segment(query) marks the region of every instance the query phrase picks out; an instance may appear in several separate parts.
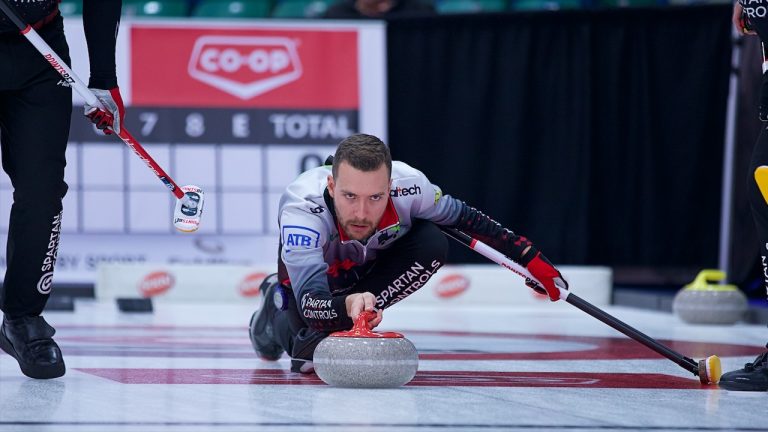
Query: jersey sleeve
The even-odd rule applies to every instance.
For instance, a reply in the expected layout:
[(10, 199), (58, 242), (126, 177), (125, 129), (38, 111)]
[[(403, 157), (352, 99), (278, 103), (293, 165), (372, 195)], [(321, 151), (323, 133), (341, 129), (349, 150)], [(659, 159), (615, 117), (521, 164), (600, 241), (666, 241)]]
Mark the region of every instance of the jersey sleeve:
[(115, 52), (116, 41), (122, 6), (122, 0), (83, 0), (83, 24), (88, 48), (90, 64), (90, 73), (89, 88), (111, 89), (117, 86)]
[(413, 216), (417, 218), (429, 220), (439, 225), (452, 225), (457, 221), (460, 215), (463, 204), (461, 201), (455, 199), (449, 195), (443, 195), (442, 191), (440, 187), (431, 183), (427, 177), (421, 172), (417, 170), (417, 180), (423, 193), (420, 196), (418, 204), (416, 207), (416, 212)]
[(330, 231), (323, 220), (306, 208), (296, 206), (286, 208), (281, 212), (280, 225), (281, 259), (286, 268), (299, 311), (304, 321), (313, 329), (323, 331), (332, 331), (350, 328), (353, 321), (347, 316), (345, 302), (346, 296), (332, 296), (326, 274), (328, 266), (324, 259), (324, 248), (330, 237)]

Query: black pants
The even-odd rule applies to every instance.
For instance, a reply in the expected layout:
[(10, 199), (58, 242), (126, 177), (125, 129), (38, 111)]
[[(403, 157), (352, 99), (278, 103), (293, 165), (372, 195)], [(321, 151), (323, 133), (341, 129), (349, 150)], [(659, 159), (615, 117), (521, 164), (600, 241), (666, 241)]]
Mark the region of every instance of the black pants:
[[(7, 268), (0, 297), (0, 309), (9, 316), (38, 315), (42, 312), (49, 297), (61, 226), (62, 199), (68, 188), (64, 181), (65, 155), (72, 110), (72, 97), (71, 88), (59, 85), (60, 76), (22, 35), (0, 35), (0, 154), (3, 168), (10, 178), (13, 188), (13, 204), (11, 209), (7, 245)], [(68, 48), (64, 35), (62, 20), (58, 18), (38, 32), (66, 63), (70, 64)]]
[[(385, 309), (418, 290), (445, 262), (448, 250), (448, 241), (438, 227), (431, 222), (417, 220), (412, 228), (406, 235), (399, 239), (388, 249), (379, 255), (364, 277), (344, 294), (369, 292), (376, 296), (378, 308)], [(297, 306), (292, 291), (286, 306), (275, 314), (273, 325), (275, 339), (292, 358), (308, 360), (312, 360), (315, 347), (331, 332), (321, 332), (310, 328), (303, 320)], [(407, 278), (408, 283), (404, 283), (408, 271), (419, 276)], [(291, 290), (284, 286), (278, 289)]]
[(757, 168), (762, 165), (768, 165), (768, 124), (763, 122), (763, 127), (757, 142), (753, 150), (752, 157), (748, 174), (748, 194), (753, 217), (756, 225), (760, 245), (759, 252), (763, 269), (764, 283), (766, 290), (766, 295), (768, 298), (768, 204), (762, 195), (755, 180), (754, 173)]

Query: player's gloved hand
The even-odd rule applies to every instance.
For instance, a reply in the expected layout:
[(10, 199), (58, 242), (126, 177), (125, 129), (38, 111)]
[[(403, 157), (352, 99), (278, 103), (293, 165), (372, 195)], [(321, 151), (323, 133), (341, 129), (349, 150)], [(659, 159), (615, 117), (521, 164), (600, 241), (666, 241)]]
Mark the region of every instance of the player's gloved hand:
[(527, 285), (541, 294), (548, 295), (551, 301), (556, 301), (560, 299), (560, 291), (557, 287), (567, 290), (569, 286), (558, 270), (554, 266), (541, 252), (537, 252), (533, 259), (526, 266), (533, 277), (540, 281), (544, 287), (544, 291), (537, 284), (526, 282)]
[(764, 122), (768, 122), (768, 72), (764, 72), (762, 77), (762, 81), (760, 95), (759, 116), (760, 120)]
[(118, 86), (108, 90), (93, 88), (90, 89), (105, 108), (105, 111), (95, 106), (87, 104), (84, 107), (84, 115), (90, 119), (95, 124), (98, 129), (103, 130), (105, 134), (120, 133), (120, 129), (124, 119), (125, 112), (123, 103)]

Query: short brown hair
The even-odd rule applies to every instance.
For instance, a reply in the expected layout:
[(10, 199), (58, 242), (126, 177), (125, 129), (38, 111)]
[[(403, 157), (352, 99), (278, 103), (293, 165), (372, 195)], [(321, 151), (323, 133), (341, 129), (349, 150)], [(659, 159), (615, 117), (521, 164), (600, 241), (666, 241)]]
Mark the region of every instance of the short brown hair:
[(332, 173), (335, 179), (338, 174), (338, 166), (345, 161), (356, 169), (363, 171), (375, 171), (383, 164), (387, 166), (388, 173), (391, 177), (392, 165), (392, 161), (389, 149), (380, 139), (372, 135), (362, 134), (356, 134), (348, 137), (341, 141), (335, 153), (332, 168)]

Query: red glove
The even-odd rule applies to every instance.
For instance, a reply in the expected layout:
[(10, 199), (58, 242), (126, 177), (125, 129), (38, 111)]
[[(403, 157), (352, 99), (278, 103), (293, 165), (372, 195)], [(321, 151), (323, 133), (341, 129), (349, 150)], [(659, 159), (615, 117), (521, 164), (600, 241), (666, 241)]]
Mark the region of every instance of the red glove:
[(537, 279), (544, 287), (544, 293), (539, 286), (533, 282), (525, 283), (539, 293), (548, 295), (551, 301), (556, 301), (560, 299), (560, 288), (567, 290), (568, 284), (561, 274), (547, 258), (538, 251), (533, 259), (527, 264), (527, 268), (533, 277)]
[(102, 130), (108, 135), (113, 133), (120, 134), (120, 129), (124, 119), (125, 111), (121, 95), (117, 86), (109, 90), (97, 89), (90, 89), (101, 103), (104, 107), (105, 111), (93, 105), (86, 104), (84, 107), (84, 115), (90, 119), (95, 124), (98, 129)]

